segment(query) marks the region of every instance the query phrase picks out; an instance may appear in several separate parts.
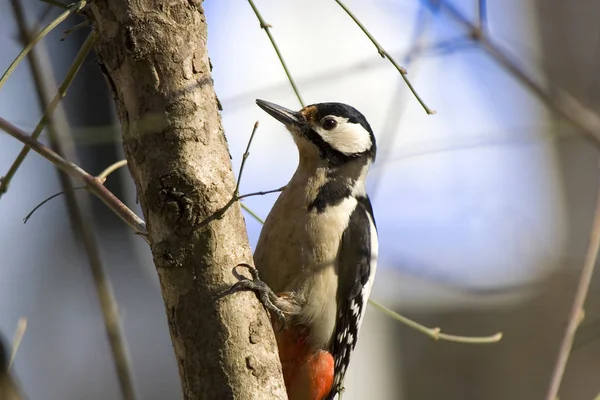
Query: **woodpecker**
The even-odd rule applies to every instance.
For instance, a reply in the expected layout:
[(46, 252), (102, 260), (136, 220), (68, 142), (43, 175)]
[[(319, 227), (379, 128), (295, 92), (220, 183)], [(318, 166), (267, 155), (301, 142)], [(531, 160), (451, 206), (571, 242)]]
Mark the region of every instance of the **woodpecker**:
[(289, 400), (332, 400), (343, 388), (343, 381), (365, 312), (376, 269), (378, 247), (377, 232), (371, 204), (365, 188), (365, 179), (376, 154), (376, 144), (373, 132), (365, 117), (353, 107), (340, 103), (323, 103), (310, 105), (297, 112), (263, 100), (257, 100), (257, 105), (284, 125), (291, 133), (299, 152), (299, 164), (293, 176), (276, 201), (263, 226), (254, 255), (254, 281), (244, 280), (234, 285), (235, 290), (249, 289), (257, 292), (266, 308), (284, 320), (275, 334)]

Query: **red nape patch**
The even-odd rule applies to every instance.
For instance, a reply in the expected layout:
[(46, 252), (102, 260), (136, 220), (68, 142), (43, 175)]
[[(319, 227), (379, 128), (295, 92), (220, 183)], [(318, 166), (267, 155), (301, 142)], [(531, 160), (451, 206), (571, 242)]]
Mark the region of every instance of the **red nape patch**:
[(322, 400), (330, 391), (332, 387), (334, 378), (334, 360), (332, 355), (327, 351), (315, 349), (311, 349), (306, 342), (306, 335), (288, 330), (276, 334), (285, 383), (288, 394), (289, 400)]

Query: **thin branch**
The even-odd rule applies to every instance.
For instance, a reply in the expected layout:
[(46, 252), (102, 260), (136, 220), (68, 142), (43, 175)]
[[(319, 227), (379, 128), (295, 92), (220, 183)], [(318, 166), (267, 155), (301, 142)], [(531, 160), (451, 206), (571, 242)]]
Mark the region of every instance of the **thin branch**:
[[(430, 337), (435, 340), (441, 340), (469, 344), (486, 344), (499, 342), (502, 338), (503, 334), (500, 332), (490, 336), (477, 337), (461, 336), (443, 333), (442, 333), (440, 328), (429, 328), (412, 320), (397, 313), (372, 299), (368, 299), (369, 303), (377, 308), (385, 314), (398, 321)], [(246, 211), (260, 223), (264, 225), (264, 220), (261, 218), (248, 207), (245, 204), (241, 203), (242, 208)]]
[(75, 164), (66, 160), (56, 153), (38, 141), (32, 138), (26, 133), (6, 120), (0, 117), (0, 128), (15, 138), (28, 146), (34, 151), (71, 176), (85, 184), (88, 190), (98, 197), (102, 201), (133, 229), (135, 233), (139, 235), (148, 243), (146, 227), (145, 222), (125, 205), (96, 178)]
[[(45, 110), (48, 108), (57, 85), (54, 79), (54, 72), (44, 42), (39, 42), (35, 48), (27, 54), (27, 59), (30, 69), (39, 104), (41, 110)], [(48, 137), (50, 138), (50, 148), (60, 154), (65, 154), (58, 142), (59, 133), (56, 129), (56, 125), (61, 127), (61, 138), (71, 137), (71, 133), (64, 108), (59, 105), (54, 112), (49, 118), (47, 126)], [(22, 45), (24, 46), (31, 42), (34, 34), (38, 29), (37, 27), (29, 28), (26, 17), (26, 13), (20, 0), (12, 0), (10, 1), (19, 31), (19, 38)], [(74, 223), (75, 217), (73, 213), (76, 201), (74, 193), (67, 191), (65, 199), (71, 225), (74, 229)], [(70, 177), (65, 173), (57, 169), (61, 186), (72, 186)], [(35, 25), (39, 25), (43, 20), (43, 15), (36, 21)], [(45, 11), (54, 9), (51, 5), (46, 5)], [(69, 143), (72, 148), (74, 143)]]
[(477, 34), (477, 27), (472, 23), (454, 7), (445, 1), (437, 1), (427, 0), (432, 9), (438, 10), (438, 8), (464, 27), (471, 35), (472, 39), (475, 41), (494, 59), (534, 94), (549, 108), (565, 118), (581, 131), (584, 135), (595, 147), (600, 148), (600, 116), (587, 108), (576, 100), (565, 93), (556, 96), (552, 96), (514, 61), (496, 44), (485, 33)]
[[(249, 139), (244, 153), (242, 156), (242, 160), (240, 166), (234, 194), (234, 198), (239, 195), (239, 189), (241, 182), (241, 180), (246, 161), (250, 154), (249, 151), (255, 135), (259, 125), (259, 121), (256, 121), (254, 125)], [(232, 200), (232, 202), (236, 200)]]
[(264, 220), (260, 217), (253, 211), (247, 206), (244, 203), (240, 203), (242, 208), (247, 212), (260, 223), (263, 224), (264, 224)]
[(397, 63), (394, 59), (377, 41), (360, 21), (348, 8), (341, 0), (335, 0), (350, 17), (366, 35), (376, 48), (382, 58), (387, 58), (390, 62), (397, 70), (401, 75), (406, 84), (417, 100), (425, 110), (427, 114), (431, 115), (436, 113), (436, 111), (428, 107), (417, 93), (407, 76), (407, 71)]
[[(117, 169), (127, 165), (127, 160), (121, 160), (111, 165), (99, 174), (96, 178), (103, 184), (106, 180), (109, 175)], [(28, 221), (35, 212), (45, 204), (51, 200), (61, 195), (65, 194), (65, 191), (61, 191), (47, 198), (37, 205), (27, 214), (23, 220), (24, 225)], [(87, 186), (81, 186), (77, 187), (72, 187), (72, 191), (76, 190), (87, 189)]]
[(441, 340), (469, 344), (487, 344), (499, 342), (502, 338), (503, 334), (500, 332), (490, 336), (478, 337), (460, 336), (442, 333), (440, 327), (433, 328), (429, 328), (405, 317), (395, 312), (372, 299), (369, 299), (369, 303), (387, 315), (400, 322), (430, 337), (435, 340)]
[(79, 30), (83, 29), (92, 25), (90, 20), (86, 19), (86, 20), (64, 31), (63, 35), (61, 37), (60, 41), (63, 41), (69, 36), (73, 33)]
[(21, 317), (18, 321), (17, 327), (13, 339), (13, 343), (10, 357), (8, 367), (10, 369), (15, 360), (16, 356), (24, 335), (27, 328), (27, 318)]
[(69, 6), (67, 10), (62, 13), (54, 20), (38, 33), (28, 45), (26, 45), (20, 53), (10, 65), (0, 79), (0, 89), (16, 68), (20, 62), (24, 59), (34, 46), (51, 31), (72, 14), (77, 12), (83, 8), (87, 3), (86, 1), (80, 1)]
[[(51, 101), (31, 135), (32, 139), (37, 139), (50, 119), (53, 112), (65, 95), (68, 88), (72, 82), (84, 61), (91, 50), (96, 40), (97, 36), (96, 32), (92, 31), (82, 46), (67, 73), (65, 78), (59, 87), (56, 95)], [(0, 181), (0, 197), (6, 192), (11, 181), (20, 166), (29, 152), (29, 147), (24, 146), (7, 173)]]
[(291, 85), (298, 100), (302, 107), (306, 106), (305, 105), (300, 94), (298, 89), (295, 83), (280, 51), (270, 31), (271, 25), (266, 23), (259, 11), (252, 0), (248, 0), (248, 1), (260, 23), (260, 27), (264, 29), (273, 47), (282, 66)]
[[(65, 190), (61, 190), (45, 199), (37, 205), (24, 217), (23, 222), (25, 224), (26, 224), (34, 213), (45, 204), (51, 200), (61, 195), (65, 194)], [(85, 185), (79, 187), (75, 187), (71, 189), (76, 190), (86, 189)]]
[(101, 172), (97, 177), (97, 179), (104, 183), (109, 175), (111, 174), (118, 169), (127, 165), (127, 160), (121, 160), (115, 163), (114, 163)]
[(584, 316), (584, 306), (596, 263), (597, 258), (600, 247), (600, 184), (597, 193), (595, 214), (588, 248), (586, 257), (577, 289), (571, 310), (567, 327), (562, 341), (547, 395), (545, 400), (555, 400), (557, 396), (570, 353), (576, 332)]
[[(398, 84), (393, 97), (389, 104), (381, 135), (378, 139), (379, 146), (378, 157), (380, 161), (380, 165), (386, 165), (389, 158), (392, 153), (396, 139), (401, 135), (397, 135), (397, 129), (402, 119), (404, 113), (408, 109), (404, 106), (408, 102), (410, 94), (405, 91), (401, 84)], [(415, 27), (413, 32), (411, 41), (412, 45), (405, 57), (405, 65), (413, 64), (414, 67), (414, 62), (424, 46), (424, 39), (430, 22), (431, 16), (421, 4), (417, 12)], [(376, 168), (371, 172), (370, 179), (370, 191), (371, 199), (374, 200), (379, 188), (386, 168)], [(412, 69), (414, 73), (415, 68)]]
[[(250, 154), (249, 151), (254, 137), (259, 125), (257, 120), (254, 125), (249, 139), (244, 153), (242, 156), (242, 158), (234, 192), (230, 200), (222, 207), (218, 210), (214, 212), (211, 216), (207, 218), (199, 224), (200, 227), (204, 226), (213, 220), (221, 218), (228, 209), (237, 201), (241, 198), (239, 195), (239, 190), (240, 184), (246, 161)], [(249, 195), (245, 195), (242, 197), (249, 197)], [(269, 191), (270, 194), (274, 191)]]
[(239, 200), (249, 197), (256, 196), (261, 196), (274, 193), (280, 192), (284, 190), (286, 186), (282, 186), (282, 187), (275, 189), (264, 191), (254, 192), (242, 195), (238, 195), (236, 199)]

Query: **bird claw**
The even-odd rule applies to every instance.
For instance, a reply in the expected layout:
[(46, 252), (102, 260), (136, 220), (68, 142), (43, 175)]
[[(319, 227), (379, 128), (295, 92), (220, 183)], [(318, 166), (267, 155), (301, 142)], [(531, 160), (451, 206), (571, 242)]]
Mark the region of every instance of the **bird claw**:
[[(251, 291), (255, 292), (263, 306), (274, 316), (277, 318), (282, 329), (286, 328), (286, 317), (284, 311), (274, 303), (278, 302), (279, 298), (267, 284), (260, 280), (257, 269), (247, 264), (240, 264), (234, 268), (234, 275), (238, 276), (241, 280), (234, 284), (229, 290), (227, 294), (230, 294), (241, 291)], [(247, 268), (252, 276), (252, 280), (246, 278), (236, 273), (235, 269), (240, 266), (243, 266)]]

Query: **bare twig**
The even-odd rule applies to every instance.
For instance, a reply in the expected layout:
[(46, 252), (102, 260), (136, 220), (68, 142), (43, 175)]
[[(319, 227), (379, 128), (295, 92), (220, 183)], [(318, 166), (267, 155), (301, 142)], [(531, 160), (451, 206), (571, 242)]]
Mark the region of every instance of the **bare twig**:
[[(480, 337), (461, 336), (443, 333), (439, 327), (433, 328), (429, 328), (412, 320), (397, 313), (381, 304), (373, 299), (369, 299), (369, 303), (374, 306), (385, 314), (398, 321), (430, 337), (435, 340), (441, 340), (469, 344), (486, 344), (499, 342), (502, 338), (503, 334), (499, 332), (493, 335)], [(260, 223), (264, 225), (264, 220), (261, 218), (249, 208), (245, 204), (241, 203), (242, 208), (245, 210)]]
[(600, 184), (597, 193), (595, 214), (588, 248), (586, 257), (577, 289), (571, 310), (567, 327), (562, 341), (547, 395), (545, 400), (555, 400), (557, 396), (570, 353), (576, 332), (584, 316), (584, 305), (590, 285), (600, 246)]
[[(37, 44), (37, 46), (28, 53), (27, 58), (41, 111), (48, 109), (53, 95), (56, 91), (57, 84), (54, 79), (54, 73), (47, 51), (43, 41)], [(48, 115), (47, 132), (50, 139), (50, 148), (60, 154), (66, 154), (61, 149), (57, 140), (59, 134), (54, 126), (61, 126), (61, 137), (70, 136), (70, 131), (64, 110), (59, 104), (52, 115)], [(10, 1), (19, 31), (19, 38), (23, 46), (33, 41), (33, 33), (38, 29), (28, 27), (25, 11), (20, 0), (12, 0)], [(75, 207), (76, 200), (73, 193), (67, 191), (65, 199), (70, 222), (73, 227), (74, 219), (73, 211)], [(61, 170), (57, 169), (61, 186), (72, 186), (69, 176)], [(46, 5), (45, 9), (49, 10), (53, 8), (51, 5)], [(37, 26), (42, 20), (43, 16), (36, 21)], [(23, 221), (26, 222), (30, 215)]]
[(91, 26), (91, 21), (87, 19), (86, 20), (64, 31), (63, 35), (62, 35), (60, 40), (63, 41), (70, 35), (75, 32), (84, 28)]
[(256, 213), (243, 203), (240, 203), (242, 208), (247, 212), (260, 223), (263, 224), (264, 224), (264, 220), (256, 214)]
[(249, 193), (242, 195), (238, 195), (235, 199), (240, 200), (248, 197), (257, 196), (261, 196), (274, 193), (280, 192), (284, 190), (286, 186), (282, 186), (282, 187), (276, 189), (265, 191), (261, 191)]
[(365, 34), (373, 44), (382, 58), (386, 58), (397, 70), (401, 75), (406, 84), (417, 100), (425, 110), (427, 114), (431, 115), (436, 113), (436, 111), (428, 107), (417, 93), (407, 76), (407, 71), (397, 63), (394, 59), (377, 41), (360, 21), (348, 8), (341, 0), (335, 0), (357, 25)]
[(10, 357), (8, 367), (10, 369), (15, 360), (16, 356), (24, 335), (27, 328), (27, 318), (21, 317), (18, 321), (17, 327), (13, 339), (13, 343)]
[[(26, 224), (34, 213), (45, 204), (51, 200), (61, 195), (65, 194), (65, 190), (61, 190), (45, 199), (37, 205), (24, 217), (23, 222), (25, 224)], [(71, 189), (76, 190), (86, 189), (85, 185), (79, 187), (75, 187)]]
[(140, 218), (116, 197), (96, 178), (75, 164), (66, 160), (56, 153), (38, 141), (32, 138), (26, 133), (3, 118), (0, 118), (0, 128), (15, 138), (28, 146), (34, 151), (71, 176), (85, 184), (88, 190), (98, 197), (102, 201), (112, 210), (138, 234), (148, 243), (146, 227), (144, 221)]
[[(127, 160), (121, 160), (109, 166), (96, 177), (103, 185), (109, 175), (117, 169), (127, 165)], [(45, 199), (33, 208), (25, 217), (23, 221), (26, 224), (33, 214), (46, 203), (55, 198), (66, 193), (65, 191), (61, 191), (54, 194)], [(72, 187), (72, 190), (76, 190), (87, 189), (87, 186), (81, 186), (77, 187)], [(267, 195), (267, 192), (263, 193)]]
[(239, 189), (241, 182), (242, 175), (244, 170), (245, 164), (250, 154), (249, 151), (255, 135), (259, 125), (259, 121), (256, 121), (254, 125), (249, 139), (244, 153), (242, 156), (242, 158), (236, 184), (235, 191), (232, 201), (233, 202), (235, 198), (239, 195)]
[(67, 18), (72, 14), (82, 9), (87, 3), (86, 1), (79, 1), (71, 5), (54, 20), (38, 33), (28, 45), (26, 45), (20, 53), (10, 65), (0, 79), (0, 90), (4, 84), (18, 65), (27, 55), (35, 45), (38, 42)]
[(478, 33), (476, 26), (454, 7), (445, 1), (439, 1), (426, 0), (433, 9), (439, 9), (460, 24), (470, 33), (472, 38), (494, 59), (534, 94), (549, 108), (565, 118), (581, 131), (588, 140), (596, 147), (600, 147), (600, 116), (587, 108), (576, 100), (565, 93), (556, 96), (552, 96), (514, 61), (496, 44), (483, 32)]
[[(59, 87), (56, 95), (50, 102), (43, 115), (31, 135), (32, 139), (37, 139), (50, 119), (53, 112), (65, 95), (68, 88), (72, 82), (88, 54), (91, 50), (96, 39), (96, 32), (92, 31), (80, 49), (74, 61), (69, 69), (65, 78)], [(29, 147), (25, 146), (21, 151), (5, 176), (0, 180), (0, 197), (7, 190), (11, 180), (29, 152)]]
[(97, 177), (97, 179), (101, 181), (103, 183), (105, 182), (108, 176), (118, 169), (127, 165), (127, 160), (121, 160), (119, 161), (114, 163), (101, 172)]
[[(242, 158), (234, 192), (230, 200), (222, 207), (199, 224), (199, 226), (203, 226), (216, 219), (221, 218), (226, 211), (237, 201), (243, 198), (273, 193), (284, 190), (284, 187), (272, 190), (260, 192), (255, 192), (239, 196), (239, 188), (246, 161), (250, 154), (249, 151), (257, 129), (260, 123), (257, 120), (254, 125), (244, 153)], [(245, 205), (241, 204), (242, 208), (248, 210)]]
[(302, 107), (306, 106), (305, 105), (300, 94), (298, 89), (295, 83), (280, 51), (270, 31), (271, 25), (266, 23), (259, 11), (252, 0), (248, 0), (248, 1), (260, 23), (260, 27), (264, 29), (272, 45), (283, 68), (297, 98)]
[(428, 328), (395, 312), (372, 299), (369, 299), (369, 303), (387, 315), (400, 322), (420, 332), (425, 334), (435, 340), (441, 340), (469, 344), (486, 344), (499, 342), (502, 338), (503, 334), (500, 332), (490, 336), (478, 337), (460, 336), (442, 333), (440, 327), (432, 328)]

